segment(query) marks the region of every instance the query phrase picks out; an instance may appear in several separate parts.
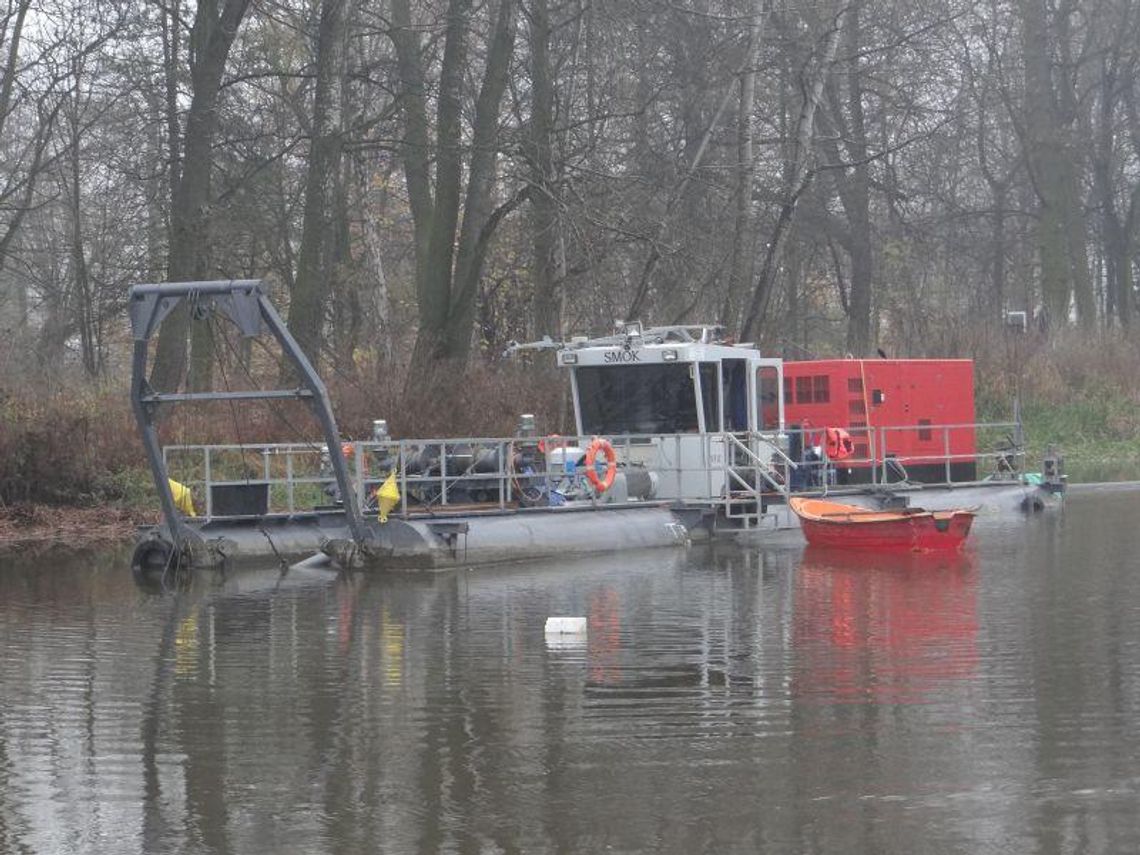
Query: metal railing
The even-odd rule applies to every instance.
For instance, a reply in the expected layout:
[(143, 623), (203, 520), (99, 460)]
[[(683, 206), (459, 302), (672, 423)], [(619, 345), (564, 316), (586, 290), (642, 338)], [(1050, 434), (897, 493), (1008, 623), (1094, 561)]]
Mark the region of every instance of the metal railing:
[[(658, 434), (608, 436), (623, 472), (639, 468), (654, 473), (657, 499), (724, 505), (729, 516), (752, 516), (762, 513), (763, 498), (793, 492), (825, 492), (840, 485), (837, 474), (854, 474), (856, 484), (886, 485), (906, 479), (908, 469), (923, 465), (927, 483), (957, 483), (984, 479), (954, 477), (974, 463), (988, 478), (1017, 476), (1023, 469), (1024, 452), (1016, 447), (979, 451), (997, 437), (1019, 430), (1013, 422), (848, 429), (861, 453), (838, 462), (828, 459), (825, 446), (815, 453), (823, 431), (813, 427), (780, 433)], [(394, 472), (401, 498), (392, 514), (399, 517), (455, 511), (524, 509), (561, 503), (568, 491), (583, 502), (612, 502), (614, 498), (586, 488), (581, 456), (595, 436), (538, 438), (460, 438), (371, 442), (348, 441), (332, 452), (344, 455), (357, 504), (365, 515), (375, 513), (377, 488)], [(197, 506), (209, 518), (243, 515), (218, 512), (216, 488), (245, 486), (260, 498), (251, 515), (342, 510), (327, 448), (313, 443), (276, 443), (254, 445), (193, 445), (164, 447), (163, 456), (170, 477), (190, 488)], [(900, 455), (902, 432), (921, 431), (926, 451)], [(797, 460), (786, 452), (792, 446), (803, 449)], [(935, 467), (943, 474), (938, 482), (928, 478)]]

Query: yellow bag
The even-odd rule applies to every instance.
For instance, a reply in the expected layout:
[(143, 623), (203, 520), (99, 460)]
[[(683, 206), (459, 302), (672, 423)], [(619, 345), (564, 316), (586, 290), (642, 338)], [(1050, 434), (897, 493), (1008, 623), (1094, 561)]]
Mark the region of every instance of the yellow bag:
[(380, 523), (386, 523), (390, 511), (401, 502), (401, 494), (397, 485), (395, 469), (394, 469), (376, 491), (378, 510), (378, 519)]
[(172, 479), (168, 479), (168, 483), (170, 488), (176, 509), (185, 515), (191, 517), (197, 516), (193, 503), (192, 494), (190, 489), (184, 485)]

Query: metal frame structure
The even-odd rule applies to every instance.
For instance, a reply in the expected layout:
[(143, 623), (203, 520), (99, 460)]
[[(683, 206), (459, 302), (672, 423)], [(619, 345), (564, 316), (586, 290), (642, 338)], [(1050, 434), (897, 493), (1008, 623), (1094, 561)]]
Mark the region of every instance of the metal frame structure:
[[(134, 345), (133, 351), (131, 397), (132, 405), (171, 539), (180, 552), (188, 545), (188, 532), (174, 501), (157, 427), (159, 408), (165, 404), (211, 401), (239, 401), (280, 399), (308, 401), (319, 422), (329, 450), (340, 448), (340, 437), (325, 385), (269, 300), (260, 280), (222, 280), (136, 285), (129, 290), (129, 305)], [(243, 337), (257, 337), (268, 331), (279, 344), (283, 354), (295, 369), (301, 385), (292, 389), (190, 392), (163, 392), (154, 390), (147, 379), (148, 344), (166, 317), (184, 300), (190, 304), (193, 320), (203, 320), (218, 311), (234, 322)], [(344, 511), (351, 534), (359, 546), (367, 539), (359, 504), (342, 454), (330, 453), (330, 460), (344, 506)]]

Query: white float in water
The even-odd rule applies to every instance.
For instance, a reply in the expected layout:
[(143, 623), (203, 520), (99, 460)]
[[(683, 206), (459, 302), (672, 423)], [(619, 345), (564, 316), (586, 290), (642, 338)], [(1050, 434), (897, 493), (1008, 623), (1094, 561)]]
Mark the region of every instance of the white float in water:
[(545, 635), (550, 636), (586, 636), (588, 627), (587, 617), (553, 616), (547, 618), (545, 626)]

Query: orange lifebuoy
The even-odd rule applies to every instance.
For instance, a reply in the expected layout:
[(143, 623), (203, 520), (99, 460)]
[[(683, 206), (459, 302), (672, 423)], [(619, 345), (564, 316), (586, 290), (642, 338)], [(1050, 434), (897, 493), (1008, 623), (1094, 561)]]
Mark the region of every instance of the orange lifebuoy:
[(825, 432), (826, 438), (826, 449), (827, 457), (832, 460), (842, 460), (854, 454), (854, 443), (849, 433), (841, 428), (827, 428)]
[[(617, 468), (616, 454), (612, 445), (608, 440), (600, 437), (595, 437), (587, 449), (585, 460), (587, 478), (599, 494), (608, 490), (613, 484), (616, 476)], [(603, 454), (606, 461), (606, 468), (604, 477), (598, 475), (595, 464), (599, 451)]]

